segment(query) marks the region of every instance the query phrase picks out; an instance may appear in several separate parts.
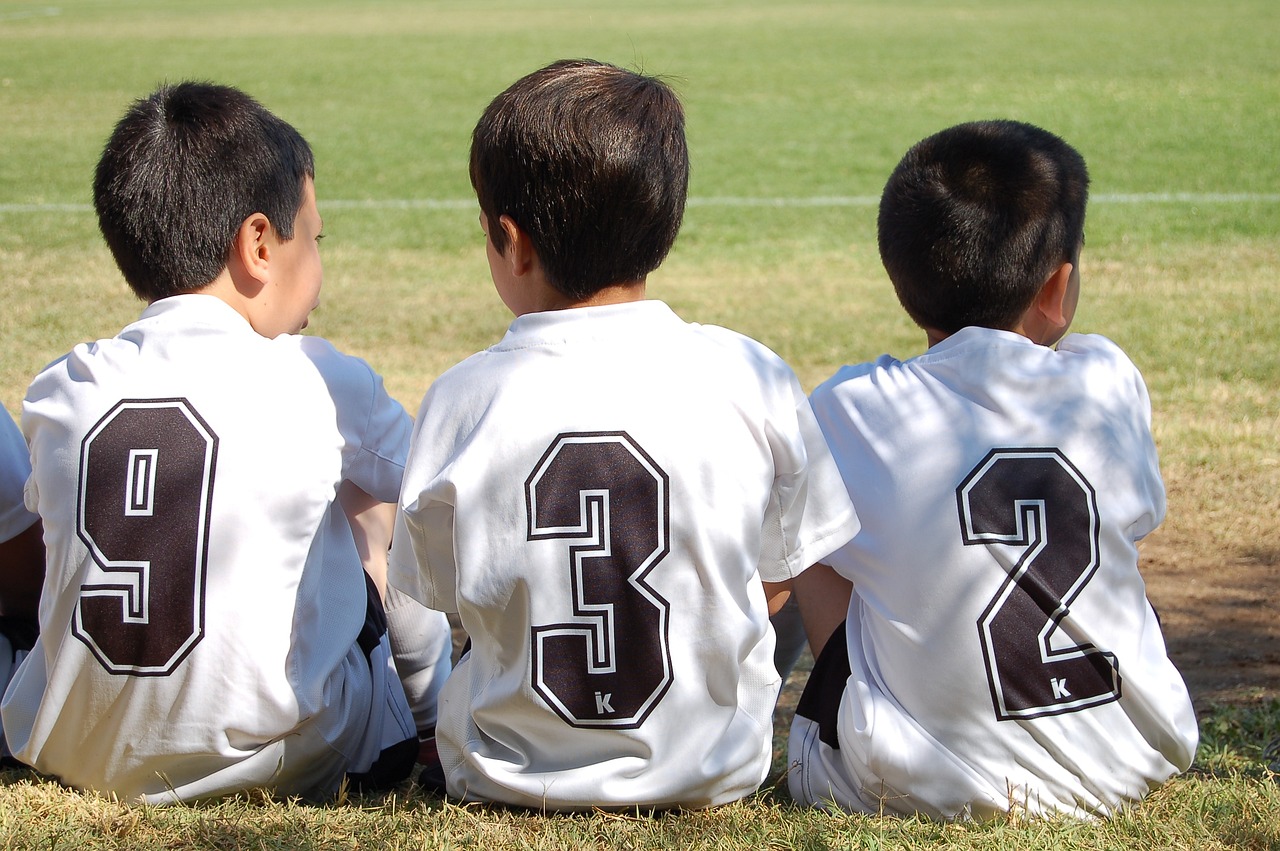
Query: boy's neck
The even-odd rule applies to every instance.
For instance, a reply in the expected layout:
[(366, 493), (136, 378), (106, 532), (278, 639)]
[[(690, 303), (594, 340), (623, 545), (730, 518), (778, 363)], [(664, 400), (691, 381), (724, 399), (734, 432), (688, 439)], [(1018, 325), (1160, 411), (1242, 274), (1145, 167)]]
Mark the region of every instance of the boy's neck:
[[(1022, 336), (1034, 343), (1048, 347), (1052, 349), (1062, 334), (1050, 337), (1039, 335), (1030, 331), (1020, 322), (1014, 328), (1006, 329), (991, 329), (995, 330), (1001, 330)], [(954, 332), (949, 333), (938, 331), (934, 329), (925, 328), (928, 348), (932, 348), (952, 336)]]
[(927, 347), (931, 348), (948, 338), (952, 334), (939, 331), (935, 329), (924, 327), (927, 339)]
[(571, 298), (548, 286), (529, 304), (528, 309), (517, 312), (516, 317), (531, 313), (628, 303), (641, 301), (646, 298), (646, 278), (636, 281), (607, 286), (583, 299)]
[(252, 319), (247, 302), (239, 288), (235, 284), (233, 277), (228, 268), (224, 267), (217, 277), (209, 283), (201, 287), (180, 292), (179, 295), (203, 295), (217, 298), (229, 306), (238, 313), (248, 322), (252, 325)]

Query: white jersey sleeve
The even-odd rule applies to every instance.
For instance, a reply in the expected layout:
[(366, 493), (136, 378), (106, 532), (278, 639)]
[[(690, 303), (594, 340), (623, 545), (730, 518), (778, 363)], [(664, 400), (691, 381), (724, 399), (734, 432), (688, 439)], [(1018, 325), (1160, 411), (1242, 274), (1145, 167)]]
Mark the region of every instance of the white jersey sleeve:
[[(830, 496), (843, 490), (843, 483), (803, 389), (789, 367), (779, 371), (786, 382), (779, 390), (780, 401), (775, 418), (765, 424), (765, 437), (774, 465), (774, 482), (762, 527), (759, 573), (764, 581), (779, 582), (789, 580), (845, 542), (857, 526), (856, 516), (839, 498)], [(762, 374), (781, 363), (773, 353), (751, 339), (723, 328), (698, 326), (702, 333), (739, 355), (744, 363), (756, 362)], [(789, 401), (790, 409), (783, 407)]]
[(389, 559), (388, 582), (429, 608), (448, 613), (458, 612), (455, 553), (453, 533), (456, 490), (438, 475), (444, 464), (437, 451), (448, 445), (445, 438), (430, 432), (422, 436), (426, 411), (440, 411), (451, 402), (447, 392), (437, 400), (443, 384), (438, 381), (429, 389), (419, 410), (411, 440), (412, 449), (407, 468), (412, 474), (406, 476)]
[(398, 499), (413, 424), (401, 405), (387, 394), (380, 376), (363, 360), (340, 352), (329, 342), (320, 337), (291, 337), (325, 380), (330, 397), (343, 401), (343, 405), (335, 411), (337, 428), (344, 438), (343, 477), (382, 502), (393, 503)]
[(852, 811), (922, 813), (942, 818), (1000, 813), (1015, 805), (1031, 812), (1107, 813), (1189, 766), (1197, 740), (1196, 722), (1185, 684), (1167, 657), (1157, 618), (1145, 596), (1135, 541), (1161, 522), (1166, 505), (1150, 425), (1150, 403), (1140, 375), (1118, 347), (1101, 337), (1068, 336), (1055, 351), (1006, 332), (968, 327), (908, 362), (889, 358), (842, 370), (813, 393), (812, 404), (863, 522), (861, 533), (827, 560), (855, 586), (846, 631), (850, 675), (839, 705), (838, 748), (820, 749), (811, 720), (798, 717), (792, 731), (792, 793), (811, 804), (831, 799)]
[(531, 314), (516, 319), (503, 341), (438, 378), (419, 412), (401, 500), (403, 519), (392, 550), (390, 581), (428, 605), (457, 611), (473, 645), (442, 692), (437, 741), (453, 795), (552, 809), (713, 804), (753, 792), (769, 769), (770, 720), (779, 685), (761, 581), (787, 579), (850, 538), (858, 522), (794, 376), (775, 354), (737, 334), (684, 323), (659, 301), (632, 304)]

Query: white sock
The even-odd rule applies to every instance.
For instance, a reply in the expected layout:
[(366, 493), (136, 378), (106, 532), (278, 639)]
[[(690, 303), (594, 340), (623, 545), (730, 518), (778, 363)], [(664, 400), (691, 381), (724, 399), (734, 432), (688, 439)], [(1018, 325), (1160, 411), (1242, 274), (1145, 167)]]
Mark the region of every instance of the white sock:
[(396, 665), (420, 734), (433, 730), (436, 722), (438, 693), (451, 670), (452, 648), (451, 629), (446, 615), (423, 606), (414, 599), (388, 585), (384, 607), (388, 625), (388, 634)]

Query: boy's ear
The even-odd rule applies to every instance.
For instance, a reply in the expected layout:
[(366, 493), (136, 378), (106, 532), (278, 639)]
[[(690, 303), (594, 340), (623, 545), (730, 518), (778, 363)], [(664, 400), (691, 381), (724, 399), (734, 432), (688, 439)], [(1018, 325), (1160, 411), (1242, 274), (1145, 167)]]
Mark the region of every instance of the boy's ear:
[[(233, 240), (230, 262), (239, 268), (250, 279), (261, 285), (269, 281), (269, 266), (272, 250), (269, 237), (273, 234), (273, 227), (265, 214), (255, 213), (244, 219)], [(238, 279), (242, 276), (234, 276)]]
[(1066, 301), (1074, 265), (1068, 261), (1057, 268), (1043, 284), (1033, 304), (1033, 309), (1038, 313), (1041, 320), (1048, 328), (1058, 330), (1063, 329), (1070, 324), (1072, 317), (1070, 313), (1071, 307)]
[(503, 230), (507, 240), (507, 246), (503, 253), (504, 258), (510, 266), (512, 274), (518, 277), (527, 274), (535, 264), (537, 259), (536, 251), (528, 234), (508, 215), (502, 215), (499, 220), (499, 225)]

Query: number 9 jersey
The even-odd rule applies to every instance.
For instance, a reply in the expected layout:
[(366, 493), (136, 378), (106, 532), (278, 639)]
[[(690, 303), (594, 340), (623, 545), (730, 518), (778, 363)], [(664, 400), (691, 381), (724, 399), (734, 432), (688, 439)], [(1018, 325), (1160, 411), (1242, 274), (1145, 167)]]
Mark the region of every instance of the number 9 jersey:
[(660, 301), (650, 301), (526, 314), (515, 319), (503, 340), (440, 376), (424, 399), (416, 424), (391, 559), (390, 582), (432, 608), (458, 613), (472, 644), (440, 695), (437, 741), (450, 795), (549, 809), (711, 805), (740, 798), (756, 789), (770, 767), (773, 709), (780, 686), (762, 583), (786, 581), (852, 537), (858, 521), (792, 370), (762, 345), (725, 329), (686, 324)]
[(40, 603), (40, 637), (4, 695), (4, 731), (17, 758), (73, 786), (156, 802), (206, 797), (263, 785), (288, 795), (324, 796), (379, 747), (373, 727), (383, 701), (359, 641), (366, 614), (366, 579), (347, 518), (334, 502), (339, 484), (348, 480), (379, 500), (395, 502), (412, 423), (367, 364), (312, 336), (260, 337), (234, 309), (211, 295), (182, 295), (157, 301), (115, 338), (78, 346), (35, 378), (24, 402), (23, 427), (30, 443), (33, 471), (26, 498), (43, 518), (48, 570)]
[(844, 368), (814, 392), (810, 401), (863, 521), (860, 533), (826, 561), (854, 584), (843, 641), (834, 635), (822, 656), (847, 651), (849, 668), (824, 678), (818, 665), (791, 728), (789, 785), (796, 801), (873, 813), (924, 814), (937, 818), (990, 817), (1003, 812), (1106, 814), (1190, 766), (1197, 742), (1197, 724), (1185, 684), (1168, 658), (1158, 620), (1145, 595), (1135, 542), (1159, 525), (1166, 501), (1150, 427), (1150, 400), (1139, 372), (1114, 343), (1095, 335), (1069, 335), (1053, 350), (1013, 333), (970, 326), (904, 363), (890, 358)]

